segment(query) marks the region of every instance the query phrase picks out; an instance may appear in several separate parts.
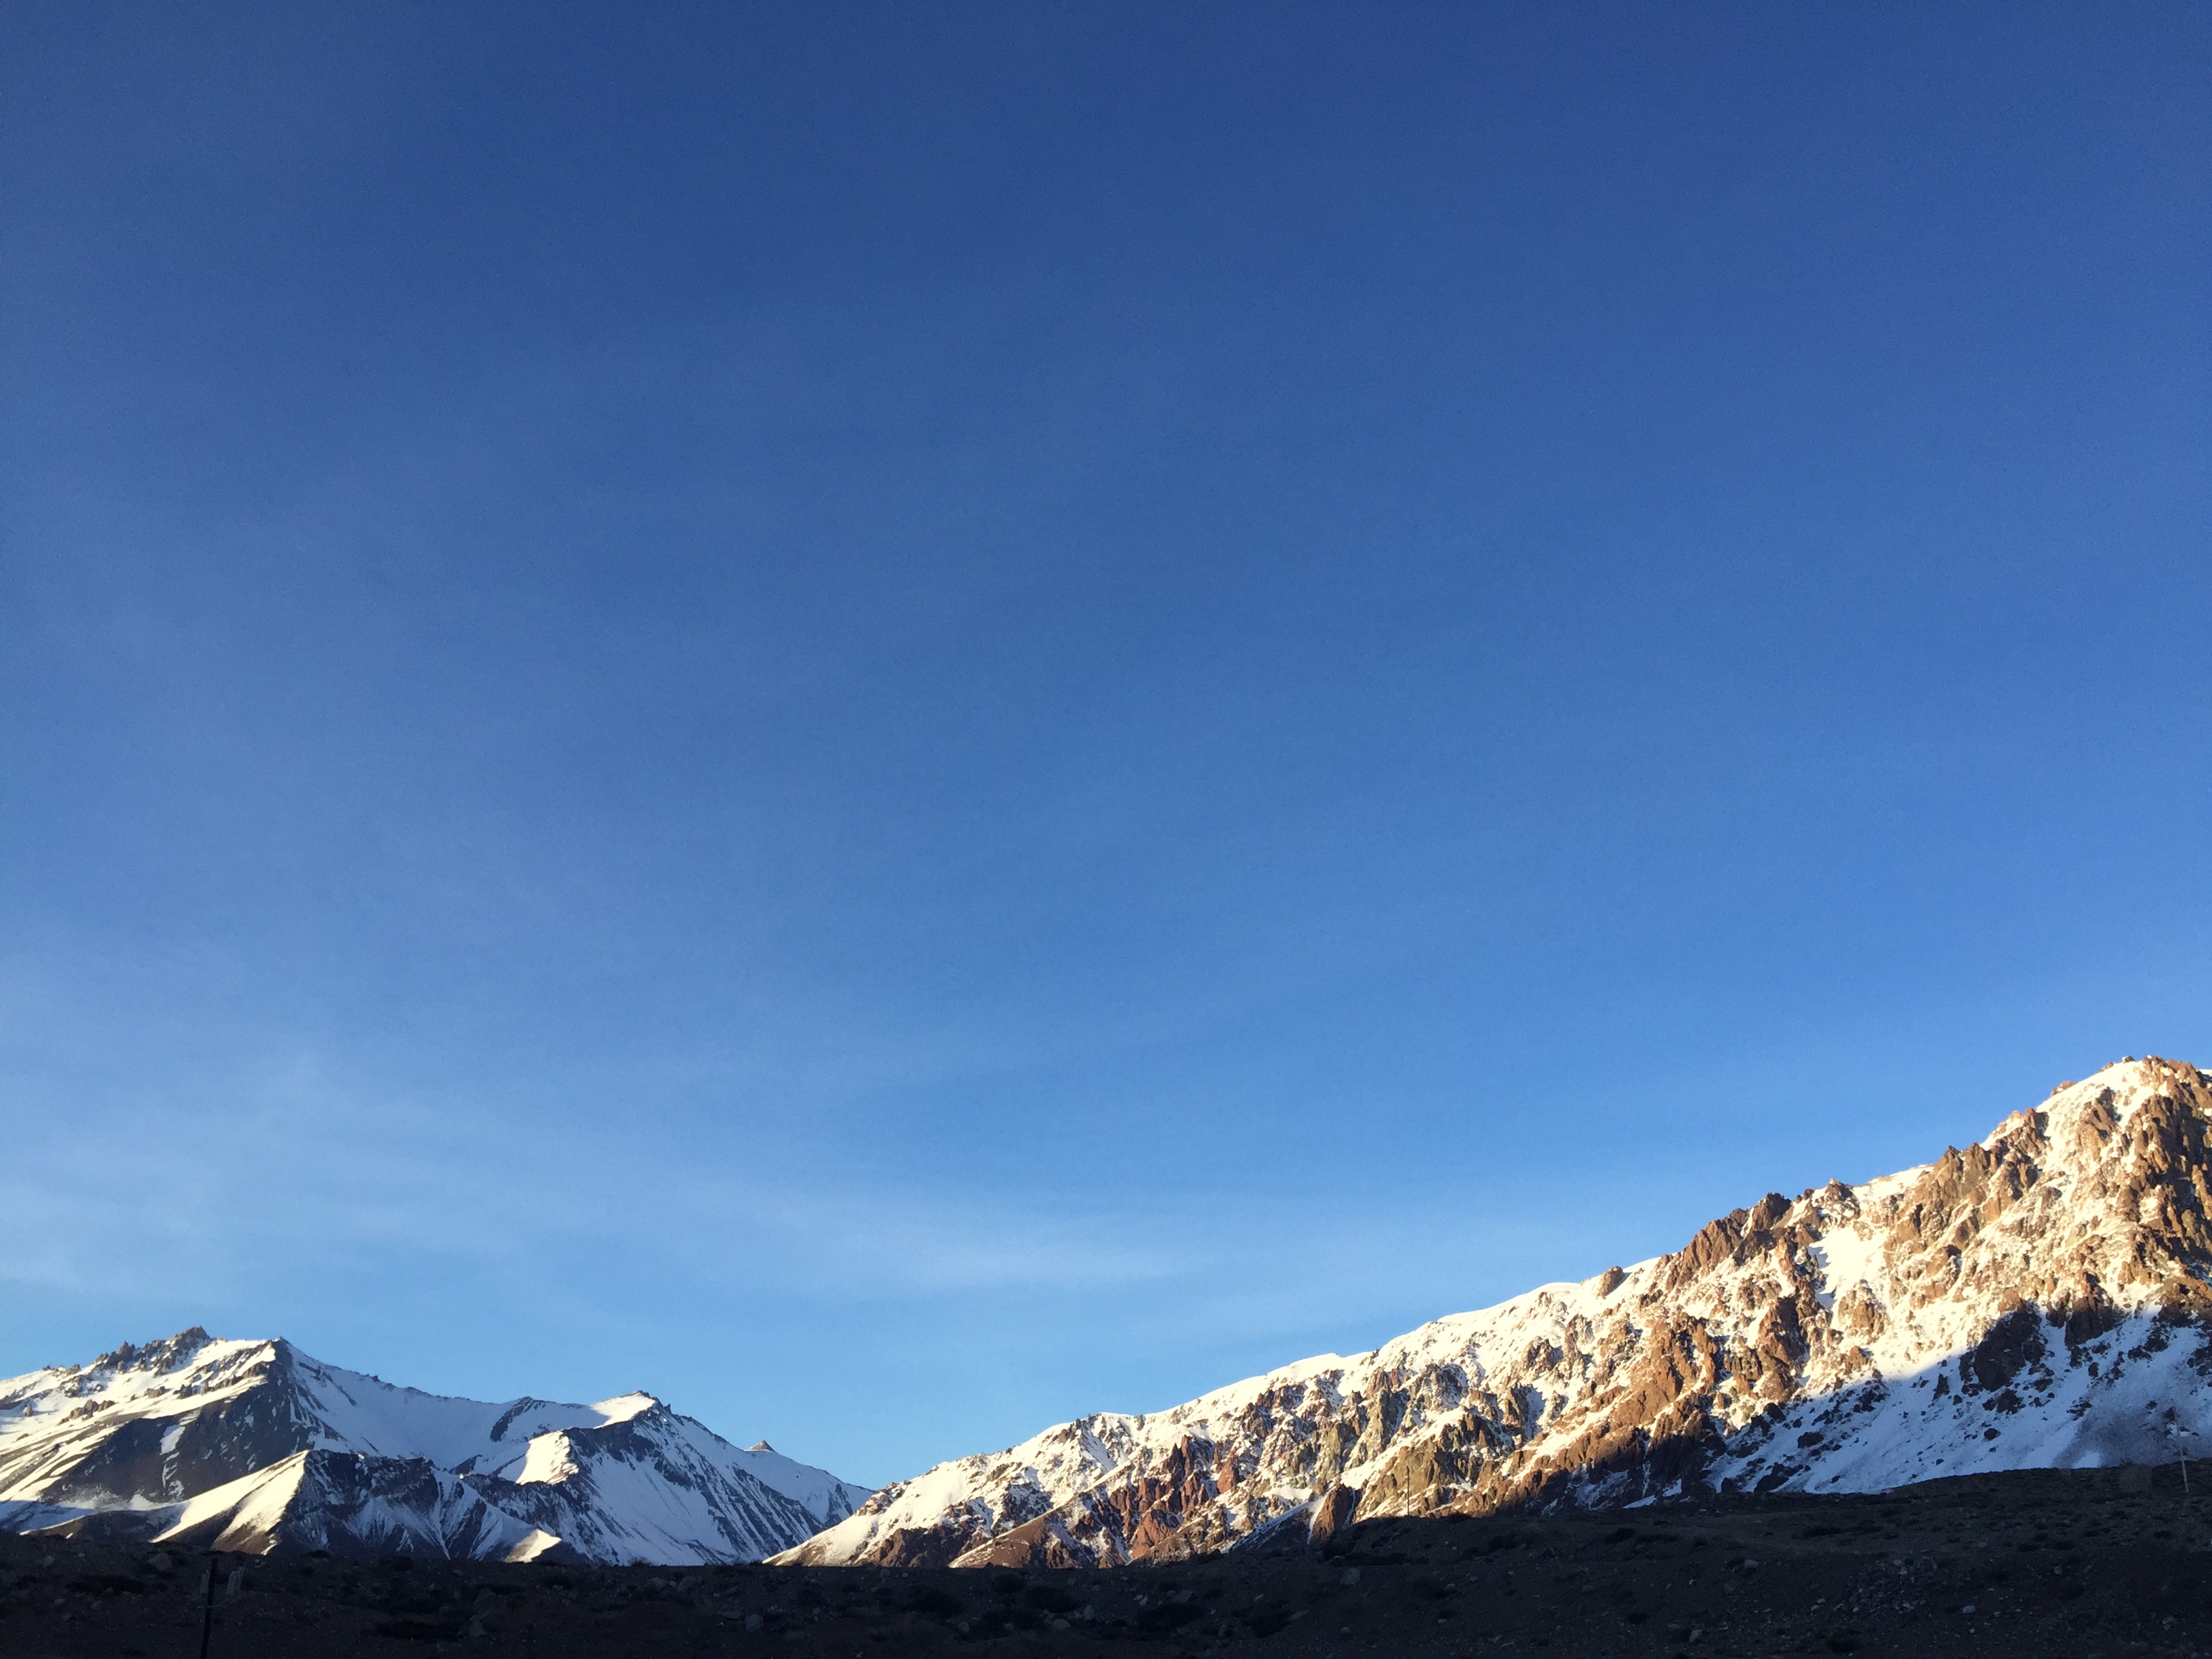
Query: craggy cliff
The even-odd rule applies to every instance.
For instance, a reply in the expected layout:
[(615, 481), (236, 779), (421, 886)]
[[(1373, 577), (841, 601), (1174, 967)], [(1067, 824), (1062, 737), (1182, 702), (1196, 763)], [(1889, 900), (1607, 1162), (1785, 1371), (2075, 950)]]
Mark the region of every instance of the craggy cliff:
[(1001, 1452), (957, 1460), (878, 1492), (854, 1514), (777, 1559), (805, 1563), (1109, 1565), (1201, 1553), (1379, 1516), (1627, 1504), (1698, 1485), (1767, 1491), (1867, 1492), (1929, 1477), (2003, 1468), (2160, 1461), (2209, 1446), (2212, 1239), (2207, 1219), (2212, 1083), (2193, 1066), (2148, 1058), (2117, 1064), (2009, 1118), (1983, 1142), (1869, 1183), (1767, 1196), (1710, 1224), (1677, 1253), (1430, 1324), (1365, 1355), (1312, 1358), (1156, 1414), (1093, 1414)]

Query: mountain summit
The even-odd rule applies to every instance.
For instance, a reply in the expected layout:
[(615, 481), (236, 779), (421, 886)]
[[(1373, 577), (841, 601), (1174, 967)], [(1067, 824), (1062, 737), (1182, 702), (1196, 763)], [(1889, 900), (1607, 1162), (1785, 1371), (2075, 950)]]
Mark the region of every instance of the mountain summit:
[(761, 1446), (741, 1451), (643, 1392), (581, 1407), (526, 1398), (497, 1404), (428, 1395), (314, 1360), (285, 1340), (221, 1340), (198, 1328), (138, 1348), (127, 1345), (83, 1366), (51, 1369), (0, 1382), (0, 1531), (51, 1529), (99, 1538), (165, 1540), (246, 1552), (406, 1553), (471, 1558), (685, 1563), (758, 1559), (846, 1516), (869, 1492)]
[(1357, 1517), (1637, 1504), (1697, 1488), (1850, 1493), (1988, 1470), (2158, 1461), (2211, 1449), (2212, 1302), (2212, 1083), (2192, 1066), (2128, 1060), (2012, 1116), (1981, 1143), (1880, 1180), (1766, 1197), (1709, 1224), (1676, 1253), (1430, 1323), (1367, 1354), (1309, 1359), (1158, 1413), (1089, 1415), (1003, 1451), (949, 1462), (876, 1493), (854, 1514), (777, 1560), (811, 1564), (1107, 1565), (1217, 1551), (1294, 1528), (1322, 1533)]

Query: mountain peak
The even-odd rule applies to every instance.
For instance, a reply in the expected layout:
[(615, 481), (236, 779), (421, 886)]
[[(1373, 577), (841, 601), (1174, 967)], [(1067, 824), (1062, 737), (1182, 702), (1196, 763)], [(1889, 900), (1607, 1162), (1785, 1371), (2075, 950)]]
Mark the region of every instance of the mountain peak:
[(215, 1340), (204, 1328), (195, 1325), (165, 1339), (156, 1339), (139, 1346), (126, 1341), (77, 1369), (88, 1372), (137, 1370), (163, 1371), (189, 1362), (198, 1352)]
[(2212, 1435), (2212, 1082), (2193, 1065), (2129, 1056), (2007, 1118), (1984, 1141), (1855, 1187), (1835, 1181), (1790, 1200), (1776, 1192), (1714, 1220), (1674, 1253), (1432, 1322), (1360, 1357), (1309, 1359), (1152, 1415), (1093, 1415), (995, 1454), (958, 1460), (879, 1492), (857, 1514), (779, 1559), (814, 1563), (1107, 1565), (1225, 1549), (1320, 1504), (1332, 1518), (1618, 1506), (1707, 1490), (1869, 1492), (1943, 1474), (2170, 1458), (2177, 1436)]
[(428, 1395), (312, 1359), (285, 1340), (216, 1340), (198, 1328), (141, 1347), (126, 1343), (90, 1364), (0, 1382), (0, 1531), (58, 1529), (126, 1541), (159, 1540), (239, 1551), (311, 1549), (501, 1558), (695, 1562), (757, 1559), (843, 1517), (869, 1493), (817, 1468), (744, 1453), (643, 1391), (582, 1407), (526, 1398), (497, 1404)]
[(655, 1411), (666, 1409), (661, 1401), (649, 1393), (640, 1390), (596, 1402), (592, 1407), (607, 1423), (626, 1422), (645, 1416)]

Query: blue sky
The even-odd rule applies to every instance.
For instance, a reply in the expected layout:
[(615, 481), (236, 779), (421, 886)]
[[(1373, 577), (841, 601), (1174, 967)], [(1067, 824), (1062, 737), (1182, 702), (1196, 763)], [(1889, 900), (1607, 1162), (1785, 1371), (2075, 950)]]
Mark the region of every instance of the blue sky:
[(2212, 736), (2212, 18), (2201, 7), (99, 6), (11, 6), (0, 57), (0, 1375), (201, 1322), (443, 1391), (592, 1398), (645, 1386), (720, 1429), (879, 1482), (1089, 1409), (1158, 1407), (1261, 1369), (1668, 1249), (1737, 1202), (1916, 1163), (2124, 1053), (2212, 1060), (2207, 742)]

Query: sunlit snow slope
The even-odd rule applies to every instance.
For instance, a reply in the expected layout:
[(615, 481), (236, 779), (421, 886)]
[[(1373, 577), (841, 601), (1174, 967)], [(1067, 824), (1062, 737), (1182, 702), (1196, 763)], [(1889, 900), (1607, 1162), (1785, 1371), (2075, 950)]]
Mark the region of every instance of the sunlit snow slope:
[(848, 1515), (867, 1491), (760, 1446), (741, 1450), (643, 1393), (580, 1407), (528, 1399), (495, 1404), (429, 1395), (315, 1361), (286, 1342), (219, 1340), (196, 1328), (140, 1349), (126, 1346), (84, 1366), (52, 1369), (0, 1382), (0, 1530), (53, 1529), (247, 1550), (398, 1551), (477, 1558), (677, 1562), (749, 1560), (788, 1547)]
[(2212, 1370), (2211, 1086), (2195, 1067), (2153, 1059), (2118, 1063), (2010, 1118), (1982, 1143), (1868, 1184), (1769, 1196), (1710, 1224), (1678, 1253), (1433, 1322), (1365, 1355), (1311, 1358), (1158, 1413), (1085, 1416), (1004, 1451), (961, 1459), (892, 1486), (783, 1559), (811, 1562), (1107, 1565), (1220, 1549), (1287, 1526), (1329, 1526), (1355, 1516), (1635, 1504), (1695, 1486), (1850, 1492), (1978, 1470), (2155, 1461), (2208, 1447)]

